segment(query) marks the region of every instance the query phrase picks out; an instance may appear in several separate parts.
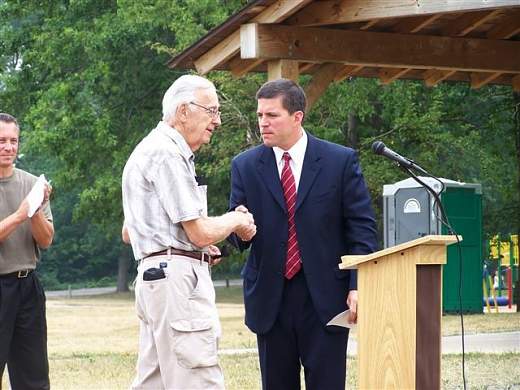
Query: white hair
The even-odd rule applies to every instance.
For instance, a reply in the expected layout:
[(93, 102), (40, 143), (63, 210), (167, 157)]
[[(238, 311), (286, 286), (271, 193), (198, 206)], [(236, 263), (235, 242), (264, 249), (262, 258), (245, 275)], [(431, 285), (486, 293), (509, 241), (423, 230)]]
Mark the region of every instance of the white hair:
[(188, 103), (195, 100), (195, 91), (202, 89), (211, 89), (217, 91), (213, 83), (205, 78), (195, 75), (183, 75), (173, 82), (164, 95), (162, 103), (163, 116), (162, 120), (167, 122), (174, 118), (177, 110), (180, 105), (184, 103)]

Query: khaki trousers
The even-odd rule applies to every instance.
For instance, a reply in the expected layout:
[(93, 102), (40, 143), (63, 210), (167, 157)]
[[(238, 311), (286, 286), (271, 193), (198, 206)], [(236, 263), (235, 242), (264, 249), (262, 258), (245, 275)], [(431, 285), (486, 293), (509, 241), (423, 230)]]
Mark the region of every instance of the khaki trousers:
[[(215, 303), (215, 293), (207, 263), (187, 257), (174, 255), (169, 255), (153, 257), (143, 260), (138, 267), (135, 291), (136, 299), (136, 311), (140, 321), (139, 351), (136, 369), (137, 373), (132, 385), (131, 389), (166, 389), (171, 390), (214, 389), (224, 389), (223, 373), (218, 363), (217, 346), (221, 331)], [(143, 272), (152, 267), (159, 268), (164, 267), (166, 278), (152, 281), (143, 281)]]

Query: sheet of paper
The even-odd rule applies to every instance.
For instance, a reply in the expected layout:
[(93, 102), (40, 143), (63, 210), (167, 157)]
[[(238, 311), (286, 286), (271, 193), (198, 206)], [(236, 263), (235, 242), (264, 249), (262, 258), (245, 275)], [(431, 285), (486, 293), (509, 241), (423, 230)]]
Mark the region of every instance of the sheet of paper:
[(330, 320), (327, 324), (327, 326), (332, 325), (348, 328), (353, 328), (356, 324), (348, 322), (348, 317), (350, 310), (346, 310), (346, 311), (340, 313)]
[(37, 210), (42, 204), (44, 197), (44, 193), (45, 185), (47, 182), (43, 173), (38, 179), (29, 193), (26, 198), (29, 204), (28, 218), (31, 218)]

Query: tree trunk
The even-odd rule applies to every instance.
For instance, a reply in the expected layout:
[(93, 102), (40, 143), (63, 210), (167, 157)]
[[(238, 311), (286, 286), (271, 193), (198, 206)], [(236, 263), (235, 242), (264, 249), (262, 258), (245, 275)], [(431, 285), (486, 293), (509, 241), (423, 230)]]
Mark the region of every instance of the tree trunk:
[(128, 282), (128, 272), (130, 264), (130, 260), (128, 248), (124, 247), (121, 251), (118, 260), (118, 267), (117, 288), (117, 292), (125, 292), (129, 291)]
[[(517, 183), (517, 194), (520, 194), (520, 92), (513, 92), (513, 98), (515, 106), (514, 109), (514, 128), (515, 140), (517, 163), (516, 175)], [(520, 273), (518, 268), (517, 273), (516, 281), (512, 281), (515, 287), (515, 300), (517, 305), (516, 309), (518, 313), (520, 310)], [(520, 198), (518, 199), (515, 228), (518, 239), (520, 238)], [(518, 244), (520, 247), (520, 240), (519, 240)]]
[(348, 116), (348, 120), (344, 129), (345, 145), (346, 145), (354, 149), (358, 149), (359, 144), (358, 127), (358, 119), (356, 113), (350, 112)]

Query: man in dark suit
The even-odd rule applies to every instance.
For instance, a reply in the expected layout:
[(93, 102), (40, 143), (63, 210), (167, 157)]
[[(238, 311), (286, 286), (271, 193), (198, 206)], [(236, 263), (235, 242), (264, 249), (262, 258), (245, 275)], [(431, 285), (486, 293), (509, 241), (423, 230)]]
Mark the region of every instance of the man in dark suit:
[(343, 271), (338, 268), (340, 256), (348, 254), (367, 254), (376, 250), (376, 227), (369, 194), (359, 166), (356, 153), (351, 149), (316, 138), (305, 131), (302, 126), (306, 101), (303, 89), (290, 80), (281, 79), (264, 84), (257, 93), (258, 106), (257, 113), (263, 144), (242, 153), (233, 159), (230, 209), (252, 212), (258, 231), (241, 231), (229, 239), (242, 250), (252, 247), (243, 271), (246, 324), (257, 336), (263, 390), (287, 390), (300, 389), (300, 369), (303, 364), (307, 390), (324, 390), (345, 389), (346, 353), (348, 333), (347, 328), (326, 327), (326, 323), (338, 313), (350, 308), (351, 322), (356, 322), (357, 302), (357, 276), (355, 271)]

